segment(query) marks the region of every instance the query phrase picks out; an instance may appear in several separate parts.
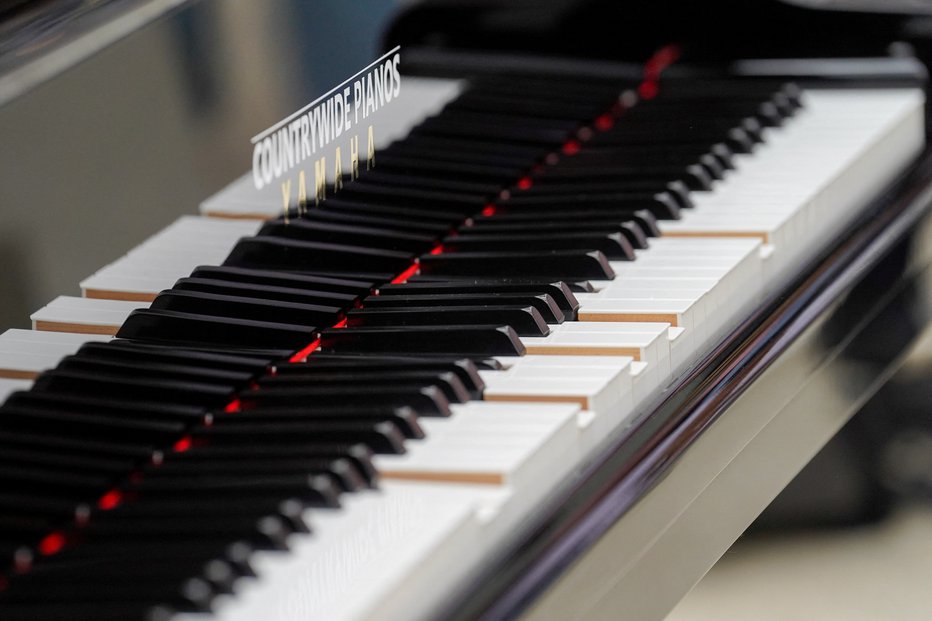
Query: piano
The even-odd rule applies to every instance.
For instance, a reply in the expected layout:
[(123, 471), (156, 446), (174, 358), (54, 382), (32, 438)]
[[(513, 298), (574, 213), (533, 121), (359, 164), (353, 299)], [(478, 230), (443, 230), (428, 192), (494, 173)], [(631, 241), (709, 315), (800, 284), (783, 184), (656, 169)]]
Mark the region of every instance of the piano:
[[(41, 224), (41, 235), (108, 255), (86, 270), (84, 251), (45, 248), (50, 260), (82, 270), (73, 280), (31, 308), (32, 327), (0, 334), (0, 619), (17, 620), (490, 619), (662, 619), (792, 478), (895, 371), (930, 320), (930, 160), (925, 117), (928, 4), (915, 2), (553, 2), (422, 2), (392, 12), (384, 5), (188, 2), (2, 4), (6, 59), (0, 58), (0, 127), (23, 148), (6, 149), (0, 166), (2, 207)], [(313, 184), (315, 156), (276, 176), (271, 135), (311, 107), (375, 66), (383, 75), (383, 111), (373, 114), (374, 149), (364, 120), (333, 141), (325, 183)], [(333, 50), (345, 50), (353, 65), (336, 67)], [(159, 221), (143, 235), (133, 227)]]

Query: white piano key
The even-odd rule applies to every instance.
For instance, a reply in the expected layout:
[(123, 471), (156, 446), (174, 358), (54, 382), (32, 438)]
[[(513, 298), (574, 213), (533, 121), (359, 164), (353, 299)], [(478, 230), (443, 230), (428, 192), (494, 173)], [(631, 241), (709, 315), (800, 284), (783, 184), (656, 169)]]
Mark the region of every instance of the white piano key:
[(105, 299), (95, 299), (67, 296), (59, 296), (30, 316), (34, 329), (50, 331), (108, 335), (115, 334), (131, 312), (138, 308), (146, 308), (147, 304), (137, 302)]
[(28, 379), (16, 379), (0, 377), (0, 403), (2, 403), (14, 392), (22, 390), (28, 390), (32, 385), (32, 380)]
[(41, 372), (56, 366), (62, 358), (75, 352), (87, 341), (108, 341), (110, 336), (100, 335), (76, 334), (60, 332), (49, 332), (33, 330), (12, 329), (0, 334), (0, 378), (34, 379)]
[(682, 220), (661, 222), (660, 226), (665, 236), (757, 236), (775, 248), (774, 260), (766, 262), (767, 286), (771, 289), (781, 282), (788, 270), (798, 264), (811, 248), (823, 245), (829, 235), (850, 220), (864, 200), (876, 194), (897, 170), (901, 169), (922, 147), (922, 95), (919, 90), (811, 91), (807, 109), (773, 137), (768, 148), (743, 161), (740, 172), (718, 186), (714, 192), (694, 193), (696, 209), (684, 211)]
[(485, 503), (495, 502), (502, 492), (494, 488), (384, 482), (379, 490), (344, 496), (344, 507), (338, 511), (310, 510), (305, 513), (313, 533), (290, 538), (288, 553), (258, 553), (252, 562), (258, 578), (237, 581), (236, 594), (219, 600), (214, 614), (176, 614), (172, 621), (243, 621), (261, 619), (268, 621), (390, 619), (423, 617), (441, 598), (436, 588), (438, 575), (461, 580), (487, 548), (481, 533), (482, 523), (478, 516)]

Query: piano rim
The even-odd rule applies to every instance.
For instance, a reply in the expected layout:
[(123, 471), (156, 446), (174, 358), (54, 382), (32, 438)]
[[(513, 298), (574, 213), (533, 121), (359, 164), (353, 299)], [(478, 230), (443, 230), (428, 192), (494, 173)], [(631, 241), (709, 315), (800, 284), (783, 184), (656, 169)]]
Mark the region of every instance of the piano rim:
[[(863, 209), (861, 215), (826, 249), (799, 271), (801, 275), (771, 296), (686, 373), (666, 387), (619, 436), (606, 447), (572, 483), (557, 492), (522, 532), (465, 584), (430, 618), (454, 621), (484, 621), (519, 618), (580, 559), (595, 546), (605, 534), (668, 475), (681, 456), (803, 335), (811, 336), (820, 321), (924, 219), (932, 222), (932, 145), (927, 145), (911, 166)], [(852, 400), (852, 405), (864, 402), (878, 387), (874, 386), (868, 394)], [(871, 313), (884, 311), (874, 306)]]

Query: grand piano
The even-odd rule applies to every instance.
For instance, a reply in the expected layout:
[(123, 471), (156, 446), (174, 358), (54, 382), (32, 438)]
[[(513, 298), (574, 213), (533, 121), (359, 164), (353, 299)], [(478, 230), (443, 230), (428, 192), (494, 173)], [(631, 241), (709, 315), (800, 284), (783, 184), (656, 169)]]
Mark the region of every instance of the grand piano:
[[(48, 282), (5, 285), (31, 303), (32, 328), (0, 334), (0, 554), (0, 618), (5, 620), (492, 619), (662, 619), (793, 478), (900, 366), (930, 319), (930, 160), (925, 141), (925, 70), (932, 4), (920, 2), (421, 2), (409, 6), (198, 2), (8, 3), (0, 67), (0, 127), (14, 145), (0, 156), (2, 217), (23, 237), (33, 236), (57, 275)], [(400, 56), (399, 98), (373, 117), (376, 145), (368, 152), (366, 122), (353, 121), (363, 146), (349, 147), (350, 132), (292, 170), (263, 182), (262, 139), (373, 67)], [(330, 164), (322, 187), (310, 182), (321, 156)]]

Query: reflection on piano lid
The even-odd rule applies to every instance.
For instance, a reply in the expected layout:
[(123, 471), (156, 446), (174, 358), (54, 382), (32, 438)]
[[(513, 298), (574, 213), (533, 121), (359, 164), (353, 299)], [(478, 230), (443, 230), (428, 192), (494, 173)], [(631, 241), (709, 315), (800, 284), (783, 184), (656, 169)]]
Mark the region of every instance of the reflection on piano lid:
[[(389, 29), (385, 49), (402, 43), (402, 98), (370, 166), (329, 181), (326, 200), (282, 211), (281, 190), (256, 194), (249, 174), (202, 202), (202, 216), (184, 216), (81, 282), (84, 297), (60, 296), (32, 314), (33, 330), (11, 330), (0, 336), (0, 480), (0, 618), (7, 619), (490, 619), (661, 618), (887, 375), (930, 317), (915, 291), (929, 281), (928, 160), (925, 144), (924, 67), (918, 58), (837, 59), (815, 65), (770, 58), (759, 18), (718, 48), (675, 25), (637, 28), (613, 49), (580, 33), (607, 28), (607, 2), (584, 8), (553, 2), (554, 13), (513, 8), (414, 6)], [(860, 49), (875, 56), (903, 23), (886, 17)], [(904, 312), (912, 320), (881, 346), (863, 344)], [(487, 45), (532, 15), (538, 32)], [(779, 21), (810, 14), (767, 2), (760, 11)], [(485, 25), (467, 45), (448, 23)], [(696, 19), (699, 27), (737, 4), (723, 1)], [(201, 9), (184, 7), (166, 18), (183, 24)], [(801, 57), (827, 46), (802, 37)], [(566, 26), (563, 41), (546, 33), (550, 21)], [(647, 22), (663, 7), (625, 16)], [(238, 128), (244, 146), (257, 127)]]

